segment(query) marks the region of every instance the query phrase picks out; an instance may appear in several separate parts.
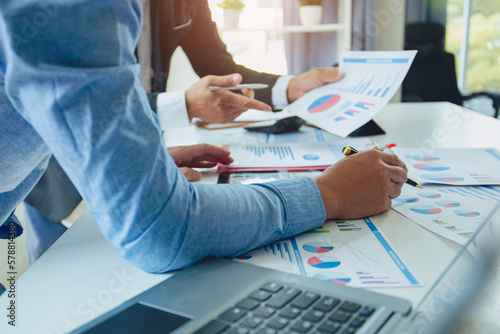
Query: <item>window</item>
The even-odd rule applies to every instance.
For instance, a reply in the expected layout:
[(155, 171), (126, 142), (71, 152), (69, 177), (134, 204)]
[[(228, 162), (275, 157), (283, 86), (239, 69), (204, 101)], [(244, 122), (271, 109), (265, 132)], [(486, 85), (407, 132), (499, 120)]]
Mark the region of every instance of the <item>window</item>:
[(487, 90), (500, 91), (500, 1), (482, 0), (448, 0), (447, 11), (446, 42), (446, 49), (456, 55), (459, 86), (464, 94)]
[(283, 26), (283, 13), (281, 0), (261, 1), (254, 0), (250, 1), (245, 1), (245, 7), (239, 16), (238, 30), (225, 28), (222, 8), (216, 6), (221, 0), (209, 0), (209, 4), (212, 14), (212, 18), (217, 24), (222, 39), (236, 62), (250, 68), (260, 71), (282, 75), (287, 74), (287, 66), (283, 34), (278, 32), (273, 32), (273, 30)]

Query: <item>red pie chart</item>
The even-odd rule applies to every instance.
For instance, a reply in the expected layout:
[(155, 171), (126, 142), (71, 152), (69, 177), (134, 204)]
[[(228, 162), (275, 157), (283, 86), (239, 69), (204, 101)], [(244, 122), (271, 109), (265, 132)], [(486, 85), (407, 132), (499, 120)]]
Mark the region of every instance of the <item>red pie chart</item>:
[(338, 103), (340, 101), (341, 97), (342, 96), (334, 94), (332, 95), (326, 95), (322, 97), (319, 98), (310, 105), (307, 109), (309, 113), (317, 113), (322, 112), (332, 107)]

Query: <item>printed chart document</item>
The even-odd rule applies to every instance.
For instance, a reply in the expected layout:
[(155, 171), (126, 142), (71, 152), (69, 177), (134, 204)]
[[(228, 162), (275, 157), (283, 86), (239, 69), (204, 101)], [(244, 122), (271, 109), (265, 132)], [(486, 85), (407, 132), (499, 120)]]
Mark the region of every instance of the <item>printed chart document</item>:
[(480, 224), (488, 215), (500, 199), (500, 187), (490, 186), (465, 186), (457, 187), (433, 185), (420, 189), (409, 186), (403, 186), (401, 195), (397, 198), (393, 200), (392, 208), (423, 227), (443, 237), (463, 245), (470, 239)]
[(245, 254), (236, 260), (248, 262), (257, 265), (344, 285), (369, 288), (380, 287), (395, 287), (422, 286), (421, 281), (414, 275), (383, 234), (369, 218), (361, 220), (343, 221), (328, 221), (320, 228), (289, 239), (280, 241)]
[(304, 143), (327, 142), (326, 133), (321, 129), (309, 127), (302, 127), (297, 131), (278, 134), (271, 134), (267, 133), (246, 131), (239, 128), (226, 129), (214, 131), (206, 131), (198, 141), (218, 146), (245, 143), (250, 144), (289, 143)]
[(395, 147), (391, 150), (396, 154), (406, 163), (409, 177), (423, 185), (428, 184), (461, 185), (500, 185), (500, 152), (492, 148), (446, 148), (436, 149), (430, 154), (424, 154), (417, 148), (409, 148)]
[(231, 156), (234, 160), (230, 167), (235, 168), (242, 167), (246, 168), (250, 167), (305, 167), (328, 166), (336, 162), (338, 160), (326, 143), (278, 143), (274, 144), (235, 144), (228, 147), (231, 152)]
[[(327, 142), (322, 130), (314, 129), (314, 132), (308, 132), (302, 133), (298, 132), (286, 134), (274, 135), (267, 135), (265, 143), (254, 142), (251, 144), (238, 144), (222, 145), (227, 149), (231, 151), (231, 156), (235, 161), (229, 166), (220, 166), (219, 171), (251, 171), (281, 169), (325, 169), (344, 157), (341, 153), (344, 146), (349, 145), (353, 145), (361, 149), (369, 149), (375, 145), (369, 138), (357, 138)], [(310, 142), (299, 142), (303, 138), (309, 138)]]
[(416, 51), (404, 51), (382, 52), (343, 52), (339, 66), (339, 70), (346, 74), (345, 78), (338, 82), (326, 85), (311, 91), (287, 107), (288, 111), (300, 117), (310, 123), (334, 134), (345, 137), (355, 130), (369, 121), (386, 105), (398, 89), (406, 75), (416, 55)]

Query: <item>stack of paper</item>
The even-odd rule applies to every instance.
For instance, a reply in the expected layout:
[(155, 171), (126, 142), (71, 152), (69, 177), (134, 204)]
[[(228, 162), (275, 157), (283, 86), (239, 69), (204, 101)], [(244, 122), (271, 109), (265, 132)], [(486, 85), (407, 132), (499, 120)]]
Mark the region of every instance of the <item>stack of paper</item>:
[[(393, 200), (393, 208), (418, 224), (439, 235), (462, 245), (470, 239), (479, 225), (486, 217), (500, 199), (500, 187), (494, 185), (500, 185), (500, 155), (497, 150), (486, 148), (469, 149), (461, 148), (436, 149), (429, 153), (423, 152), (417, 148), (405, 148), (395, 147), (394, 151), (407, 165), (410, 177), (424, 186), (424, 190), (405, 185), (402, 189), (402, 195)], [(480, 250), (480, 242), (474, 242), (475, 247)]]

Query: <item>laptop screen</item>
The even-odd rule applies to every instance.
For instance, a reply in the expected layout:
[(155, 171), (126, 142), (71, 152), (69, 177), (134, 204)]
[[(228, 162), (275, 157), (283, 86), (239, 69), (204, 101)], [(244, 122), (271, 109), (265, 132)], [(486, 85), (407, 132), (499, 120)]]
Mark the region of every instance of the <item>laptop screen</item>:
[(412, 313), (405, 326), (406, 333), (446, 333), (458, 319), (460, 313), (465, 311), (468, 303), (480, 287), (489, 269), (492, 260), (498, 252), (500, 236), (500, 204), (492, 202), (492, 212), (478, 226), (476, 232), (460, 250)]

